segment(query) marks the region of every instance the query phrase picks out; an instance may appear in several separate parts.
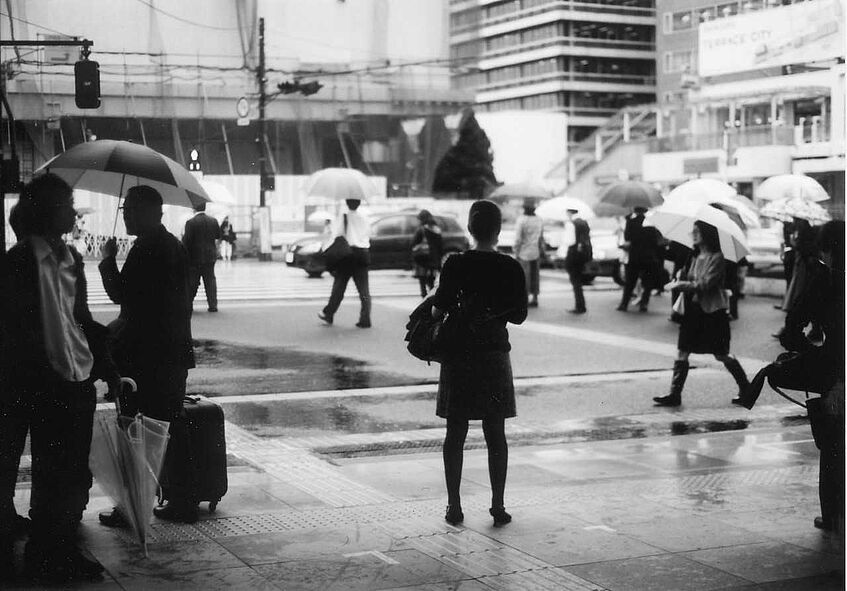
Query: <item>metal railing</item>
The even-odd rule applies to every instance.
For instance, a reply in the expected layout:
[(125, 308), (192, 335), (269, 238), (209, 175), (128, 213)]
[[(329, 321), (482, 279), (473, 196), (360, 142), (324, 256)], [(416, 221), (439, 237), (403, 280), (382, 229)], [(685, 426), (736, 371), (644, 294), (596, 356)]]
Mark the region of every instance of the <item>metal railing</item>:
[(684, 151), (694, 151), (716, 149), (735, 149), (741, 147), (751, 147), (773, 145), (795, 145), (795, 128), (787, 127), (755, 126), (746, 128), (703, 134), (681, 134), (656, 138), (650, 138), (648, 142), (648, 152), (654, 153)]

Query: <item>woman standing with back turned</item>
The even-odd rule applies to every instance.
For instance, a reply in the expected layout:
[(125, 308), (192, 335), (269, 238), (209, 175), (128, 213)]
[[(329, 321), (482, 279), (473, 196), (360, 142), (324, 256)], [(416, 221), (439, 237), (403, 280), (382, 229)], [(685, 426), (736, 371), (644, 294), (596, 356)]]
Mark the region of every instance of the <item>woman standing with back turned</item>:
[[(718, 233), (715, 227), (699, 220), (694, 223), (692, 234), (695, 253), (688, 267), (673, 288), (681, 291), (680, 297), (684, 297), (684, 310), (679, 331), (677, 359), (674, 363), (670, 392), (667, 396), (653, 398), (656, 405), (673, 407), (681, 405), (681, 395), (689, 369), (688, 357), (691, 353), (710, 354), (723, 363), (738, 384), (740, 397), (749, 383), (746, 374), (737, 359), (730, 355), (730, 330), (728, 310), (729, 300), (724, 290), (725, 272), (725, 261), (720, 249)], [(739, 403), (739, 398), (735, 398), (732, 403)]]
[(463, 521), (460, 493), (464, 445), (470, 420), (481, 420), (488, 451), (488, 465), (492, 491), (491, 514), (497, 527), (512, 521), (504, 506), (504, 492), (508, 459), (508, 450), (504, 431), (505, 419), (516, 416), (514, 387), (509, 353), (510, 347), (506, 322), (521, 324), (527, 316), (527, 294), (523, 272), (516, 260), (498, 253), (495, 249), (502, 221), (500, 209), (494, 202), (484, 200), (473, 203), (469, 215), (469, 230), (475, 242), (474, 248), (462, 254), (450, 257), (443, 266), (439, 287), (433, 297), (434, 315), (442, 314), (461, 306), (458, 337), (451, 353), (441, 364), (436, 414), (447, 420), (447, 430), (443, 448), (443, 454), (448, 503), (445, 520), (454, 525)]

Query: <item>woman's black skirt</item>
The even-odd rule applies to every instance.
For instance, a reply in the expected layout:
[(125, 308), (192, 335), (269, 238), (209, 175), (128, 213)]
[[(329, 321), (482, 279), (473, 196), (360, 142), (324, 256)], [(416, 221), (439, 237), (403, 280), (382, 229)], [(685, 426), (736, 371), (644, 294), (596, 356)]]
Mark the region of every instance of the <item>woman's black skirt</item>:
[(436, 413), (438, 417), (464, 419), (507, 418), (516, 416), (516, 405), (510, 356), (508, 352), (494, 351), (490, 352), (477, 352), (462, 354), (441, 364)]
[(678, 341), (678, 349), (685, 352), (701, 354), (726, 355), (730, 353), (730, 322), (728, 313), (726, 309), (720, 309), (711, 313), (705, 313), (697, 302), (692, 302), (689, 298), (686, 302), (685, 313), (681, 322)]

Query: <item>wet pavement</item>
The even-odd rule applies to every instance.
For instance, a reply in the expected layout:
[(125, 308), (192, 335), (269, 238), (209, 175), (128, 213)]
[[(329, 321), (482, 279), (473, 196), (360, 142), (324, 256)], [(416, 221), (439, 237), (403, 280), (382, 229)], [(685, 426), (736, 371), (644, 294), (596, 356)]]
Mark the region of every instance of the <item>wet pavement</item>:
[[(95, 513), (111, 505), (96, 487), (81, 529), (86, 549), (108, 569), (102, 582), (77, 586), (82, 589), (188, 589), (379, 590), (592, 590), (635, 591), (843, 589), (844, 537), (815, 530), (810, 522), (817, 513), (817, 453), (806, 426), (744, 432), (726, 432), (668, 437), (516, 447), (511, 450), (506, 503), (515, 520), (505, 527), (492, 528), (485, 451), (466, 452), (462, 491), (465, 522), (455, 528), (442, 521), (445, 501), (440, 452), (325, 460), (306, 449), (274, 439), (258, 438), (234, 425), (228, 425), (229, 452), (240, 461), (229, 468), (230, 489), (213, 516), (205, 513), (195, 526), (154, 522), (149, 557), (145, 559), (128, 533), (99, 526)], [(26, 487), (19, 487), (18, 503), (26, 503)]]

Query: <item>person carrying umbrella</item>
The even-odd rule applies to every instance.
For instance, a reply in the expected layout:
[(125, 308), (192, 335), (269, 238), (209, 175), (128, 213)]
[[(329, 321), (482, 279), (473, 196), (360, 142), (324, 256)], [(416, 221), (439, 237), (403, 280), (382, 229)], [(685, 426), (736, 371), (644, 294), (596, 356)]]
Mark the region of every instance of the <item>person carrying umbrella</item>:
[(583, 314), (587, 312), (583, 289), (582, 273), (586, 264), (592, 260), (592, 247), (590, 237), (590, 228), (588, 224), (579, 214), (578, 209), (567, 209), (570, 222), (574, 225), (574, 242), (567, 247), (565, 262), (565, 267), (574, 292), (575, 307), (568, 311), (573, 314)]
[(13, 547), (8, 527), (12, 525), (9, 489), (14, 492), (18, 463), (27, 427), (30, 431), (32, 461), (31, 529), (25, 552), (25, 575), (41, 581), (57, 583), (94, 578), (102, 572), (102, 565), (84, 556), (76, 546), (76, 531), (86, 505), (92, 481), (88, 463), (96, 398), (94, 380), (107, 380), (111, 395), (117, 392), (121, 380), (106, 345), (107, 329), (93, 320), (87, 304), (87, 290), (81, 255), (63, 242), (62, 236), (72, 229), (75, 217), (72, 188), (55, 174), (43, 174), (25, 185), (16, 207), (20, 241), (11, 248), (3, 261), (0, 297), (0, 480), (3, 486), (0, 511), (0, 575), (8, 577), (14, 574)]
[[(140, 412), (149, 417), (169, 422), (171, 438), (163, 471), (163, 485), (167, 490), (168, 505), (154, 509), (154, 514), (163, 519), (191, 523), (197, 520), (197, 502), (193, 499), (194, 485), (190, 459), (191, 455), (183, 407), (188, 370), (195, 365), (190, 323), (191, 309), (189, 294), (187, 254), (181, 242), (162, 226), (162, 197), (156, 189), (145, 185), (130, 187), (122, 209), (127, 232), (137, 237), (120, 271), (116, 262), (117, 246), (113, 237), (103, 247), (103, 258), (99, 268), (104, 287), (110, 299), (121, 306), (120, 317), (112, 324), (115, 330), (113, 352), (123, 374), (134, 379), (138, 387), (137, 395), (122, 401), (122, 414), (131, 417)], [(100, 520), (106, 526), (122, 526), (127, 522), (118, 510), (99, 514)]]
[(333, 323), (334, 315), (342, 302), (348, 282), (352, 278), (359, 294), (361, 305), (359, 320), (355, 325), (360, 328), (371, 328), (371, 300), (368, 281), (368, 269), (370, 262), (370, 231), (368, 221), (356, 211), (362, 202), (357, 199), (345, 199), (348, 210), (340, 215), (333, 227), (333, 238), (344, 237), (351, 248), (352, 254), (340, 262), (334, 274), (334, 280), (330, 297), (328, 303), (317, 316), (329, 326)]
[(682, 278), (672, 286), (680, 291), (684, 302), (684, 309), (679, 330), (677, 359), (674, 363), (669, 395), (652, 398), (657, 406), (675, 407), (681, 405), (681, 395), (689, 370), (688, 358), (691, 353), (710, 353), (726, 367), (736, 381), (740, 397), (749, 384), (746, 374), (737, 359), (730, 354), (730, 324), (727, 310), (729, 303), (724, 289), (725, 275), (725, 264), (717, 228), (699, 219), (693, 225), (691, 236), (695, 252), (688, 266), (682, 273)]
[(424, 209), (419, 212), (418, 217), (420, 225), (413, 237), (411, 250), (414, 266), (414, 276), (418, 279), (422, 298), (426, 297), (427, 291), (434, 288), (436, 275), (441, 265), (442, 248), (442, 232), (435, 219), (429, 211)]
[(658, 283), (659, 267), (659, 242), (661, 237), (655, 228), (643, 226), (647, 208), (640, 206), (633, 208), (633, 213), (627, 218), (623, 236), (625, 243), (624, 248), (628, 254), (622, 298), (617, 310), (626, 312), (636, 284), (640, 278), (642, 287), (642, 293), (639, 303), (639, 312), (647, 312), (651, 293)]

